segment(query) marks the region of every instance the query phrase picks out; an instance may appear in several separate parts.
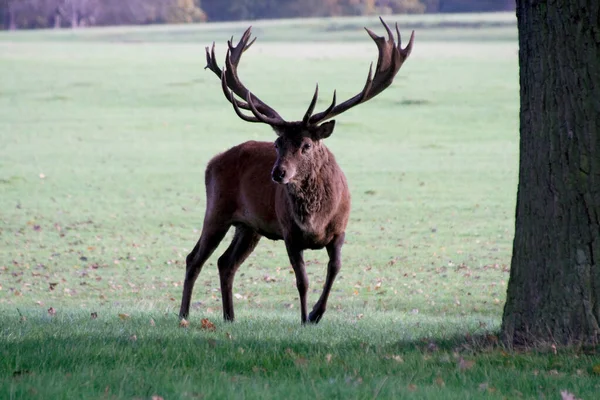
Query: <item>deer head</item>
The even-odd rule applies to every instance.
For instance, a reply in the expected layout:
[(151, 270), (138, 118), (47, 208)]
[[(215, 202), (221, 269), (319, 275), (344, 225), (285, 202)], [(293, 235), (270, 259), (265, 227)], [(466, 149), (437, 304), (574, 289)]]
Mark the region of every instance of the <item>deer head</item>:
[[(214, 50), (216, 45), (213, 43), (212, 49), (206, 48), (207, 68), (214, 72), (220, 79), (223, 92), (240, 118), (249, 122), (260, 122), (270, 125), (278, 136), (274, 144), (277, 152), (277, 159), (271, 173), (273, 181), (282, 184), (302, 180), (311, 169), (318, 168), (323, 152), (321, 141), (333, 133), (335, 121), (324, 122), (376, 96), (389, 86), (402, 65), (411, 53), (414, 39), (414, 30), (412, 33), (408, 45), (402, 49), (400, 33), (396, 23), (398, 46), (394, 40), (394, 36), (389, 26), (380, 18), (389, 38), (380, 37), (366, 27), (365, 29), (377, 46), (379, 54), (374, 75), (371, 64), (366, 82), (361, 92), (340, 104), (336, 104), (336, 94), (334, 90), (332, 103), (324, 111), (313, 114), (318, 98), (318, 84), (315, 90), (312, 100), (302, 120), (290, 122), (286, 121), (273, 109), (248, 90), (241, 82), (237, 74), (237, 69), (241, 56), (254, 42), (256, 38), (249, 42), (251, 34), (251, 26), (247, 29), (236, 46), (233, 46), (233, 38), (228, 41), (228, 49), (223, 70), (217, 65)], [(252, 115), (244, 114), (241, 109), (250, 111)]]

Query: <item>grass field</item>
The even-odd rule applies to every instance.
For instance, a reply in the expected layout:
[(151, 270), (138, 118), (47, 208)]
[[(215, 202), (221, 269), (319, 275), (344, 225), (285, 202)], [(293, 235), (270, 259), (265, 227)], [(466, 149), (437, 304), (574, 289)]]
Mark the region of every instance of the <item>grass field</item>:
[[(415, 49), (391, 87), (379, 97), (338, 117), (336, 132), (327, 142), (349, 179), (354, 205), (343, 251), (343, 268), (332, 293), (328, 312), (319, 325), (300, 327), (297, 293), (283, 243), (263, 240), (238, 273), (235, 285), (236, 323), (222, 323), (216, 257), (209, 260), (197, 282), (189, 327), (180, 329), (177, 317), (186, 255), (199, 237), (205, 205), (203, 171), (211, 156), (247, 139), (274, 140), (269, 128), (240, 121), (222, 95), (217, 79), (204, 68), (204, 46), (216, 41), (220, 61), (224, 58), (225, 41), (244, 32), (245, 23), (169, 27), (113, 28), (55, 32), (3, 32), (0, 36), (0, 399), (59, 398), (248, 398), (560, 398), (562, 390), (591, 399), (600, 389), (598, 357), (590, 349), (565, 352), (508, 351), (496, 343), (511, 257), (518, 159), (518, 74), (516, 28), (513, 15), (487, 15), (388, 17), (399, 21), (405, 37), (416, 29)], [(290, 120), (302, 117), (318, 80), (324, 108), (335, 88), (341, 100), (361, 90), (371, 60), (376, 60), (376, 48), (360, 27), (366, 25), (381, 32), (376, 19), (350, 19), (254, 22), (257, 42), (246, 55), (239, 72), (247, 85)], [(309, 301), (316, 301), (325, 277), (326, 253), (306, 253), (311, 286)], [(203, 329), (202, 318), (214, 323), (215, 329)]]

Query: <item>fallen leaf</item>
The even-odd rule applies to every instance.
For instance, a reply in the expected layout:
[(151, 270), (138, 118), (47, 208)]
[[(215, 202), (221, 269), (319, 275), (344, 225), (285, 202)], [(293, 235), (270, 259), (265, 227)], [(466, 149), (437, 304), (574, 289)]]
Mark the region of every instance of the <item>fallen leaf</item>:
[(297, 366), (306, 366), (308, 364), (308, 360), (307, 359), (302, 357), (299, 357), (295, 359), (294, 362), (296, 365)]
[(326, 362), (329, 363), (330, 363), (332, 358), (332, 354), (330, 354), (328, 353), (325, 358), (326, 358)]
[(118, 315), (121, 320), (125, 320), (130, 318), (130, 315), (125, 313), (119, 313)]
[(227, 339), (231, 340), (233, 339), (232, 335), (228, 332), (226, 332), (226, 335)]
[(49, 290), (52, 291), (53, 291), (58, 284), (58, 282), (50, 282), (49, 285)]
[(592, 367), (592, 372), (597, 375), (600, 375), (600, 364), (598, 364)]
[(414, 384), (409, 384), (407, 388), (409, 391), (414, 392), (417, 390), (417, 386)]
[(285, 353), (291, 357), (293, 358), (297, 357), (296, 353), (290, 348), (286, 348)]
[(133, 342), (137, 341), (137, 335), (133, 334), (135, 335), (132, 335), (129, 337), (130, 341), (134, 341)]
[(151, 317), (150, 322), (150, 324), (153, 328), (155, 326), (155, 322)]
[(465, 360), (464, 358), (460, 357), (458, 364), (458, 366), (461, 371), (465, 371), (470, 369), (475, 365), (475, 361), (473, 360)]
[(560, 395), (561, 393), (561, 400), (580, 400), (576, 398), (574, 394), (571, 393), (566, 390), (561, 390)]
[(209, 320), (205, 318), (201, 320), (201, 329), (210, 331), (214, 331), (216, 330), (216, 326)]
[(188, 321), (185, 319), (181, 319), (179, 323), (179, 327), (183, 328), (187, 328), (189, 325), (189, 321)]
[(56, 314), (56, 310), (52, 307), (50, 307), (47, 311), (50, 316), (54, 316)]
[(243, 296), (238, 293), (235, 293), (234, 296), (236, 299), (243, 299)]
[(435, 380), (435, 382), (439, 387), (443, 387), (445, 386), (445, 382), (442, 378), (438, 376)]
[(96, 319), (98, 316), (97, 312), (92, 312), (91, 315), (91, 319)]
[(40, 179), (45, 179), (46, 177), (44, 173), (40, 173), (39, 176)]
[(151, 400), (163, 400), (165, 399), (161, 396), (157, 395), (152, 395)]

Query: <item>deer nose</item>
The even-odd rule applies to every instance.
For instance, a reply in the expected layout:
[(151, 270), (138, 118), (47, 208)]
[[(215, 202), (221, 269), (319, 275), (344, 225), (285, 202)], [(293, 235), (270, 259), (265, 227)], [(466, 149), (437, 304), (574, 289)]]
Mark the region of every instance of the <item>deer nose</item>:
[(286, 175), (286, 171), (284, 168), (280, 167), (275, 167), (272, 172), (272, 178), (275, 182), (280, 183), (282, 182)]

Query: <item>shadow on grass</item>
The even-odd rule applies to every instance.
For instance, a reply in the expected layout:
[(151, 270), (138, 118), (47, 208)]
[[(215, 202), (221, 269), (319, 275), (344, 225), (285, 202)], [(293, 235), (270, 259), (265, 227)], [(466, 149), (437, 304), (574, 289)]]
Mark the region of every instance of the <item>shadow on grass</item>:
[(578, 396), (598, 390), (594, 370), (597, 358), (571, 350), (557, 352), (523, 351), (509, 352), (501, 345), (494, 333), (472, 334), (467, 331), (446, 336), (442, 334), (410, 338), (406, 331), (416, 331), (415, 327), (367, 318), (359, 323), (333, 318), (315, 326), (301, 326), (291, 319), (283, 319), (275, 314), (233, 323), (215, 322), (215, 330), (202, 329), (201, 321), (192, 320), (187, 328), (181, 328), (175, 315), (153, 317), (147, 312), (120, 319), (115, 312), (95, 319), (80, 312), (53, 316), (35, 315), (24, 320), (14, 317), (0, 316), (0, 383), (0, 397), (9, 395), (8, 388), (21, 397), (28, 397), (31, 391), (43, 392), (48, 396), (98, 397), (104, 391), (114, 398), (148, 398), (156, 392), (165, 397), (192, 398), (194, 393), (220, 398), (242, 394), (247, 398), (317, 398), (321, 397), (348, 398), (399, 398), (415, 392), (421, 398), (511, 397), (554, 396), (564, 388), (575, 388)]

